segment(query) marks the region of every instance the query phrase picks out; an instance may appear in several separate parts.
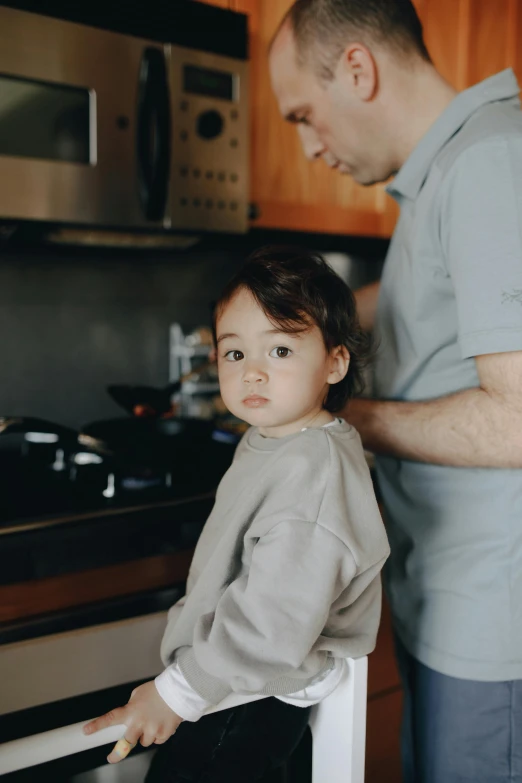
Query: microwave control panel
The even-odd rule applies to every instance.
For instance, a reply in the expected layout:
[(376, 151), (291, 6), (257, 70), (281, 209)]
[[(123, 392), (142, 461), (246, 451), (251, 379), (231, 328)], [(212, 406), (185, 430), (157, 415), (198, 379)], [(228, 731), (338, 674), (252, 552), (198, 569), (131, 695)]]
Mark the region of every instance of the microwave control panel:
[(169, 73), (171, 113), (171, 170), (168, 214), (171, 228), (242, 233), (248, 229), (249, 184), (249, 132), (248, 65), (245, 61), (170, 45), (166, 48)]

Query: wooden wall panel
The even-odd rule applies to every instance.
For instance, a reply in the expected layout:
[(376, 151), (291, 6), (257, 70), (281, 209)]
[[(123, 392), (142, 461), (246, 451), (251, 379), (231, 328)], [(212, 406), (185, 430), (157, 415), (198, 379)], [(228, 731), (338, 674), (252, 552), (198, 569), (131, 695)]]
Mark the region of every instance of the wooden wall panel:
[(512, 10), (516, 5), (510, 0), (497, 0), (493, 3), (489, 0), (472, 0), (471, 11), (471, 33), (469, 41), (468, 70), (468, 85), (474, 84), (514, 64), (511, 60), (513, 52), (508, 44)]
[[(468, 23), (469, 0), (414, 0), (414, 4), (417, 10), (423, 26), (425, 42), (435, 65), (446, 80), (456, 88), (460, 89), (466, 86), (467, 76), (466, 72)], [(462, 53), (465, 49), (466, 56), (462, 59)]]
[[(304, 156), (295, 128), (285, 123), (281, 117), (271, 89), (267, 58), (268, 46), (279, 23), (293, 0), (260, 0), (258, 52), (257, 96), (259, 110), (254, 112), (255, 133), (257, 137), (253, 157), (252, 200), (260, 206), (261, 214), (255, 225), (282, 227), (301, 230), (311, 219), (314, 225), (309, 230), (317, 230), (316, 224), (323, 225), (325, 232), (388, 235), (395, 222), (397, 212), (394, 202), (385, 193), (382, 185), (366, 188), (358, 185), (350, 178), (329, 170), (322, 161), (311, 163)], [(334, 210), (324, 219), (329, 209)]]

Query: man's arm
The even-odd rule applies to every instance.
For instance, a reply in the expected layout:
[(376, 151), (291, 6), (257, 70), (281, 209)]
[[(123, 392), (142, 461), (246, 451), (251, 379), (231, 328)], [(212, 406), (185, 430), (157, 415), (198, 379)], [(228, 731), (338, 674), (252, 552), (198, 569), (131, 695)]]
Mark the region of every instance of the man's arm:
[(410, 460), (453, 466), (505, 468), (522, 468), (522, 351), (477, 356), (475, 360), (479, 377), (480, 387), (466, 390), (446, 397), (424, 402), (394, 402), (359, 399), (351, 401), (344, 413), (347, 420), (354, 425), (361, 435), (365, 448), (373, 452)]
[(380, 286), (380, 281), (377, 281), (361, 288), (354, 292), (357, 307), (357, 311), (362, 328), (368, 332), (372, 331), (374, 325)]

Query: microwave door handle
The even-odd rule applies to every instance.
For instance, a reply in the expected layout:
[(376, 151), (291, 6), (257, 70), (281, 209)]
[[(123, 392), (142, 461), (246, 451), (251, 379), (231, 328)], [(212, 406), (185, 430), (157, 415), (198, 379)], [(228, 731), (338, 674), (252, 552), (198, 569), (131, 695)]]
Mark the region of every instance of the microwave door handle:
[(140, 199), (144, 213), (147, 219), (154, 221), (162, 220), (165, 213), (169, 177), (170, 155), (170, 118), (169, 95), (165, 59), (162, 51), (154, 47), (149, 47), (144, 50), (140, 69), (138, 99), (137, 145), (138, 180)]

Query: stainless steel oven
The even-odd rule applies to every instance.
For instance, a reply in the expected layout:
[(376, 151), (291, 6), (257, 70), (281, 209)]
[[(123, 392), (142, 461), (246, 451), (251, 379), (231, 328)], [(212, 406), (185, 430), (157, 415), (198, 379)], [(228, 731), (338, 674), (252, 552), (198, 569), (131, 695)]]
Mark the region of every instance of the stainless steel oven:
[(245, 232), (248, 216), (248, 61), (168, 42), (168, 30), (163, 41), (146, 39), (0, 6), (0, 219), (35, 220), (83, 226)]
[[(20, 455), (15, 443), (0, 451), (0, 706), (0, 775), (4, 783), (34, 783), (41, 780), (56, 783), (141, 783), (149, 760), (133, 752), (134, 758), (123, 763), (118, 774), (105, 763), (107, 748), (86, 744), (79, 725), (127, 701), (133, 688), (161, 671), (159, 648), (168, 609), (181, 597), (195, 544), (213, 503), (215, 479), (204, 470), (201, 458), (192, 463), (193, 482), (173, 471), (170, 485), (134, 488), (106, 498), (97, 482), (87, 482), (83, 487), (27, 454)], [(43, 733), (43, 756), (31, 757), (36, 737)], [(50, 741), (59, 732), (58, 748)]]
[(100, 737), (87, 738), (82, 735), (81, 725), (91, 718), (127, 701), (132, 688), (139, 682), (154, 678), (162, 669), (159, 653), (159, 646), (166, 621), (166, 611), (151, 614), (0, 646), (0, 668), (2, 679), (0, 698), (0, 728), (4, 725), (3, 735), (16, 738), (0, 745), (0, 776), (8, 783), (42, 780), (63, 783), (142, 783), (150, 761), (151, 752), (135, 754), (115, 769), (105, 763), (108, 747), (96, 747), (102, 738), (106, 744), (118, 738), (113, 729)]

